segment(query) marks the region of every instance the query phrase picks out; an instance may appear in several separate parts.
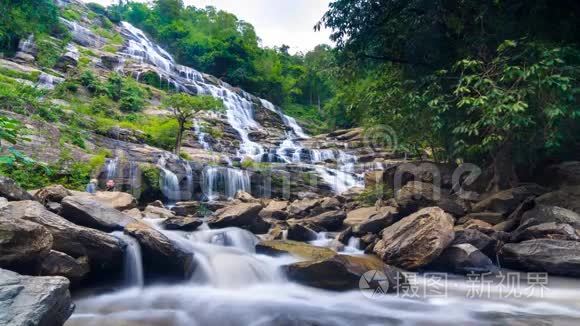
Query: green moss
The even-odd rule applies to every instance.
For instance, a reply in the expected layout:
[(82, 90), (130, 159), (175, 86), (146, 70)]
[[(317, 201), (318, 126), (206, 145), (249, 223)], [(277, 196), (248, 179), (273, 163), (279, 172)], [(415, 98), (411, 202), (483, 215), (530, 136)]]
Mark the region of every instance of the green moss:
[(78, 10), (71, 8), (67, 8), (62, 10), (61, 15), (64, 18), (70, 21), (79, 21), (82, 19), (82, 15)]
[(53, 68), (56, 64), (64, 51), (64, 43), (58, 40), (47, 38), (42, 38), (37, 41), (37, 46), (38, 50), (37, 55), (37, 62), (41, 67), (48, 68)]
[(108, 44), (102, 47), (104, 48), (100, 49), (106, 52), (112, 53), (116, 53), (118, 49), (118, 47), (114, 45)]
[(19, 71), (3, 67), (0, 67), (0, 74), (8, 77), (13, 78), (27, 80), (34, 82), (37, 82), (39, 77), (41, 73), (40, 71), (27, 72)]

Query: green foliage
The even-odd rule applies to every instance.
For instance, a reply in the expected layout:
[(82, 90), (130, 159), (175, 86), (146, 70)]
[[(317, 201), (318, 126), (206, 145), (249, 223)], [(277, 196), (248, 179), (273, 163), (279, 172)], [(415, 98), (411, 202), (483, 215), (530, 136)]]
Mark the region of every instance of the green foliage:
[(40, 77), (40, 72), (35, 71), (33, 72), (28, 72), (13, 70), (8, 68), (2, 67), (0, 67), (0, 75), (3, 75), (12, 78), (27, 80), (34, 82), (38, 81), (39, 75)]
[(67, 8), (62, 10), (61, 15), (64, 18), (70, 21), (79, 21), (83, 18), (82, 17), (81, 13), (73, 8)]
[(22, 139), (22, 129), (23, 127), (20, 121), (3, 116), (0, 116), (0, 150), (3, 150), (3, 143), (7, 142), (11, 144), (15, 144), (17, 142)]
[(64, 46), (62, 41), (50, 38), (41, 38), (36, 41), (38, 49), (37, 58), (38, 64), (42, 67), (49, 68), (53, 68), (56, 64), (63, 53), (64, 49)]
[(6, 0), (0, 2), (0, 52), (6, 52), (10, 53), (16, 50), (20, 40), (28, 37), (32, 34), (38, 39), (48, 35), (55, 35), (62, 34), (64, 30), (60, 24), (58, 15), (59, 11), (53, 0)]
[(364, 205), (374, 205), (378, 200), (382, 200), (386, 199), (393, 198), (392, 189), (386, 187), (382, 184), (371, 187), (366, 187), (363, 192), (360, 193), (355, 199), (359, 204)]

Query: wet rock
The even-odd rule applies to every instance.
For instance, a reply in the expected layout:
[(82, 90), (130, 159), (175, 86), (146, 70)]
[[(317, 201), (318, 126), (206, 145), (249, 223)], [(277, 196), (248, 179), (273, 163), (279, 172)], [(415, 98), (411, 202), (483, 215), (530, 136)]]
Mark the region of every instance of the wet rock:
[(443, 251), (454, 239), (454, 230), (453, 232), (454, 221), (452, 217), (441, 209), (437, 207), (425, 208), (411, 215), (406, 217), (382, 231), (382, 239), (375, 246), (373, 250), (384, 261), (389, 264), (407, 269), (416, 269), (428, 264), (440, 255)]
[(550, 222), (536, 225), (525, 228), (519, 231), (514, 231), (512, 235), (512, 242), (518, 242), (530, 240), (546, 238), (547, 239), (562, 240), (579, 241), (580, 237), (579, 232), (575, 228), (568, 224)]
[(580, 185), (580, 161), (568, 161), (548, 167), (544, 172), (543, 176), (546, 184), (559, 188), (566, 186), (571, 186)]
[(185, 216), (196, 215), (198, 211), (200, 208), (200, 203), (195, 201), (189, 201), (187, 202), (178, 202), (175, 206), (171, 208), (171, 210), (175, 215), (180, 216)]
[(171, 242), (172, 241), (160, 232), (141, 222), (128, 224), (125, 228), (125, 233), (135, 237), (141, 246), (143, 253), (143, 263), (147, 272), (155, 272), (165, 276), (172, 276), (178, 279), (188, 279), (191, 275), (193, 271), (193, 254), (185, 251), (180, 247)]
[(46, 276), (62, 276), (67, 278), (73, 284), (77, 284), (82, 280), (83, 280), (90, 270), (88, 259), (89, 257), (83, 256), (76, 259), (64, 253), (52, 250), (51, 250), (41, 263), (41, 275)]
[(264, 209), (260, 211), (259, 216), (263, 218), (268, 219), (286, 220), (288, 217), (288, 212), (286, 212), (288, 205), (288, 201), (281, 201), (271, 200), (268, 204)]
[(535, 199), (536, 204), (546, 206), (556, 206), (571, 210), (576, 213), (580, 214), (580, 186), (575, 186), (573, 187), (567, 187), (556, 191), (550, 192), (540, 196)]
[(149, 205), (144, 209), (143, 214), (144, 218), (155, 219), (164, 219), (171, 218), (175, 216), (173, 212), (171, 210), (164, 208)]
[(194, 231), (203, 224), (203, 220), (199, 218), (189, 217), (183, 217), (174, 217), (166, 219), (162, 224), (166, 230), (171, 230)]
[(336, 239), (340, 242), (344, 244), (348, 244), (348, 242), (353, 235), (352, 227), (350, 226), (349, 225), (346, 229), (339, 233)]
[(310, 216), (315, 215), (322, 212), (320, 207), (321, 199), (303, 199), (301, 200), (296, 200), (289, 205), (287, 209), (289, 216), (294, 218)]
[(317, 233), (311, 229), (301, 224), (297, 223), (290, 223), (288, 227), (287, 234), (287, 238), (288, 240), (308, 242), (317, 239)]
[(368, 280), (371, 281), (375, 275), (377, 271), (383, 273), (386, 279), (381, 276), (381, 284), (367, 284), (371, 291), (380, 285), (380, 289), (386, 293), (394, 292), (405, 283), (405, 278), (401, 271), (384, 263), (377, 259), (372, 257), (364, 257), (340, 255), (336, 255), (323, 260), (300, 262), (284, 266), (283, 269), (290, 280), (309, 286), (328, 290), (343, 291), (358, 289), (363, 275), (369, 275)]
[(324, 229), (328, 231), (337, 231), (341, 229), (343, 225), (343, 222), (346, 218), (346, 213), (340, 209), (335, 211), (328, 211), (316, 216), (307, 218), (302, 220), (303, 221), (314, 225)]
[(261, 241), (256, 246), (256, 252), (262, 254), (277, 256), (285, 254), (288, 254), (298, 258), (312, 260), (317, 260), (326, 259), (334, 256), (337, 253), (328, 248), (315, 246), (306, 243), (287, 240)]
[(353, 226), (353, 233), (358, 236), (360, 236), (369, 233), (376, 234), (385, 228), (391, 225), (396, 222), (399, 216), (399, 213), (397, 209), (393, 207), (381, 207), (377, 212), (372, 215), (365, 221), (359, 224)]
[(156, 200), (152, 202), (147, 206), (151, 206), (161, 208), (166, 208), (163, 203), (163, 202), (159, 200)]
[(72, 313), (74, 308), (69, 291), (69, 281), (63, 277), (39, 277), (23, 276), (7, 270), (0, 269), (0, 325), (21, 326), (37, 325), (44, 326), (63, 325)]
[(75, 224), (97, 229), (108, 232), (116, 230), (122, 230), (127, 224), (135, 222), (134, 219), (113, 208), (106, 206), (99, 201), (93, 199), (86, 196), (70, 196), (64, 198), (61, 203), (62, 207), (60, 215), (64, 217)]
[(436, 206), (455, 216), (464, 216), (467, 210), (460, 204), (449, 197), (448, 191), (437, 187), (432, 184), (415, 181), (411, 181), (396, 192), (395, 199), (402, 214), (410, 214), (422, 208)]
[(239, 227), (250, 231), (256, 234), (265, 233), (269, 230), (269, 224), (264, 221), (259, 215), (259, 213), (262, 209), (261, 204), (255, 203), (240, 203), (240, 204), (229, 206), (215, 212), (213, 216), (207, 220), (208, 225), (212, 228)]
[(71, 191), (65, 188), (61, 185), (52, 185), (39, 190), (34, 194), (34, 198), (40, 202), (45, 205), (50, 202), (59, 203), (66, 197), (72, 195)]
[(515, 243), (511, 243), (503, 245), (501, 256), (502, 266), (510, 268), (532, 272), (546, 272), (553, 275), (580, 277), (580, 242), (574, 241), (569, 241), (545, 239), (538, 239)]
[(2, 216), (0, 219), (0, 267), (18, 271), (22, 273), (34, 275), (37, 271), (39, 265), (43, 258), (50, 250), (53, 244), (53, 238), (50, 232), (44, 227), (38, 224), (32, 222), (15, 219), (9, 219)]
[(18, 186), (12, 179), (0, 175), (0, 196), (5, 198), (9, 201), (34, 200), (33, 196)]
[(464, 229), (455, 231), (455, 237), (451, 245), (468, 244), (473, 246), (489, 257), (495, 258), (497, 252), (498, 244), (498, 240), (491, 237), (475, 229)]
[(532, 209), (525, 212), (522, 216), (519, 227), (515, 231), (520, 232), (523, 230), (532, 226), (551, 222), (569, 224), (576, 229), (580, 229), (580, 215), (572, 211), (560, 207), (538, 205)]
[(373, 216), (378, 213), (378, 209), (374, 206), (370, 207), (364, 207), (353, 210), (347, 213), (347, 217), (344, 221), (344, 224), (351, 226), (354, 226), (362, 223), (368, 220)]
[(496, 193), (486, 198), (475, 204), (472, 208), (473, 212), (494, 212), (502, 214), (506, 216), (512, 212), (525, 200), (530, 197), (534, 197), (539, 196), (547, 192), (546, 189), (535, 184), (528, 184)]
[(503, 214), (494, 212), (483, 212), (479, 213), (472, 213), (467, 215), (463, 217), (457, 221), (457, 224), (465, 224), (471, 220), (479, 220), (488, 223), (492, 225), (495, 225), (505, 221), (505, 218)]
[(463, 225), (458, 227), (458, 228), (469, 229), (474, 229), (482, 231), (488, 230), (492, 230), (493, 226), (490, 224), (480, 220), (472, 219), (467, 222), (467, 223)]
[(490, 259), (473, 245), (464, 243), (466, 244), (460, 244), (452, 245), (445, 249), (440, 256), (435, 259), (427, 268), (447, 272), (461, 274), (498, 272), (498, 268), (494, 265)]
[(323, 198), (320, 203), (320, 207), (324, 210), (335, 210), (340, 209), (341, 205), (340, 201), (337, 198), (333, 197), (325, 197), (327, 198)]
[(35, 201), (22, 201), (18, 202), (12, 202), (8, 205), (0, 210), (0, 216), (10, 220), (20, 221), (24, 220), (39, 224), (43, 226), (52, 234), (53, 240), (53, 245), (51, 249), (65, 253), (75, 258), (84, 256), (88, 256), (91, 265), (91, 269), (95, 271), (102, 271), (118, 270), (122, 264), (123, 250), (119, 240), (112, 236), (101, 231), (77, 225), (47, 210), (39, 203)]

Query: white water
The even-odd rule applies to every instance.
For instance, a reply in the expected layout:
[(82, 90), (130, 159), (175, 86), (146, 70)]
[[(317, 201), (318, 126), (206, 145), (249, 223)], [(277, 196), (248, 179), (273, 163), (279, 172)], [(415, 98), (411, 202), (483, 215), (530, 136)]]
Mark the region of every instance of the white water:
[(124, 264), (123, 269), (124, 281), (123, 285), (127, 287), (144, 287), (144, 275), (141, 250), (140, 245), (136, 239), (120, 231), (116, 231), (111, 234), (117, 238), (125, 244), (124, 255)]
[(194, 119), (194, 131), (199, 143), (205, 151), (206, 150), (212, 150), (212, 148), (210, 144), (205, 140), (206, 134), (202, 130), (200, 123), (198, 119)]
[[(498, 298), (499, 292), (507, 290), (497, 285), (489, 285), (491, 297), (470, 298), (469, 294), (473, 287), (463, 279), (448, 278), (446, 295), (432, 293), (428, 290), (433, 287), (424, 277), (419, 276), (409, 279), (414, 290), (406, 297), (397, 294), (367, 298), (360, 291), (340, 292), (330, 292), (302, 286), (286, 280), (279, 270), (280, 266), (295, 262), (294, 258), (287, 256), (271, 257), (255, 254), (253, 248), (257, 240), (254, 235), (246, 231), (234, 228), (210, 230), (205, 225), (202, 230), (191, 233), (172, 231), (161, 231), (173, 241), (194, 254), (197, 268), (191, 280), (177, 285), (161, 285), (139, 289), (127, 289), (108, 294), (87, 298), (75, 302), (78, 307), (66, 326), (160, 325), (169, 326), (211, 325), (448, 325), (493, 325), (538, 323), (576, 325), (580, 319), (580, 303), (577, 299), (579, 292), (573, 288), (576, 281), (552, 279), (547, 290), (540, 295), (518, 285), (516, 289), (530, 298)], [(321, 234), (316, 242), (328, 240), (325, 234)], [(158, 228), (158, 221), (146, 221)], [(346, 250), (346, 254), (360, 254)]]
[(181, 200), (183, 196), (179, 184), (179, 180), (176, 174), (167, 168), (167, 160), (173, 156), (167, 153), (163, 153), (159, 158), (157, 163), (157, 167), (161, 170), (160, 181), (160, 187), (163, 194), (170, 202), (175, 202)]
[(250, 193), (251, 191), (250, 175), (248, 171), (226, 167), (222, 167), (206, 166), (202, 172), (202, 182), (201, 186), (203, 194), (210, 200), (217, 200), (221, 196), (232, 199), (237, 192), (241, 190)]
[(117, 177), (118, 157), (113, 158), (115, 159), (107, 159), (105, 165), (106, 180), (112, 180), (116, 178)]

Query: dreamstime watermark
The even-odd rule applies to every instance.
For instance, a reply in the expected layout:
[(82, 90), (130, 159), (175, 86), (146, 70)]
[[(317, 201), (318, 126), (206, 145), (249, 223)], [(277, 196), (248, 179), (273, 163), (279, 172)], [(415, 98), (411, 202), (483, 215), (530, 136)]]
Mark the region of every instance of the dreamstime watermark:
[(391, 281), (395, 284), (390, 284), (388, 278), (382, 271), (370, 270), (363, 274), (359, 280), (359, 288), (364, 297), (371, 299), (377, 299), (386, 295), (394, 295), (411, 299), (434, 298), (446, 298), (452, 295), (456, 297), (462, 296), (467, 299), (499, 299), (522, 298), (544, 298), (549, 285), (548, 273), (540, 272), (523, 273), (517, 272), (482, 273), (469, 273), (463, 279), (455, 276), (450, 278), (448, 273), (422, 273), (402, 272), (403, 276)]

